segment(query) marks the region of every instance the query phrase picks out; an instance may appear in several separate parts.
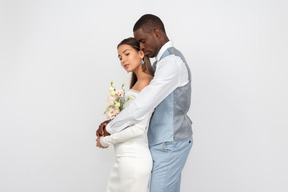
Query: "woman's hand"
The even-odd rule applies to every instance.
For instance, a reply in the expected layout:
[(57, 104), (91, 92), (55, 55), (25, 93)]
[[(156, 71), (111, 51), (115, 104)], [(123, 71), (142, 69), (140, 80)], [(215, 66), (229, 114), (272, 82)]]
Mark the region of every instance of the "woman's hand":
[(109, 147), (105, 147), (101, 145), (100, 138), (102, 137), (97, 137), (96, 142), (96, 146), (100, 148), (107, 148)]

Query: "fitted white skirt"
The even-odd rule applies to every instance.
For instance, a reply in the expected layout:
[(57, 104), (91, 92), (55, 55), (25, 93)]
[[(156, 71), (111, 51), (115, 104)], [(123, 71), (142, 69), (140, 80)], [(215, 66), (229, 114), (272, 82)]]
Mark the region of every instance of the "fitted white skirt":
[(115, 153), (116, 157), (114, 165), (111, 171), (110, 176), (108, 183), (106, 192), (149, 192), (152, 166), (153, 161), (148, 147), (147, 143), (143, 142), (125, 142), (114, 145)]

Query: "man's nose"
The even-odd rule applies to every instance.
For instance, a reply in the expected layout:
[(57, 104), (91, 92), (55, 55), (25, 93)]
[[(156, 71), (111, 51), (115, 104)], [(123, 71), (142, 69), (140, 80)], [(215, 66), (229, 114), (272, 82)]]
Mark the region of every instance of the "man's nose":
[(144, 48), (144, 44), (142, 43), (140, 43), (140, 50), (143, 50)]

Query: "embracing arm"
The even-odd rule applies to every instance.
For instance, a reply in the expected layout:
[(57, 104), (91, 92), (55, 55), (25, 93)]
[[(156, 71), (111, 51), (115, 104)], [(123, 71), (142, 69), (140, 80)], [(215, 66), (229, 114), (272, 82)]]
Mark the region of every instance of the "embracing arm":
[(100, 138), (100, 142), (103, 147), (107, 147), (110, 145), (120, 143), (144, 134), (146, 129), (148, 125), (151, 114), (149, 114), (146, 118), (136, 124), (129, 127), (117, 133), (112, 134), (108, 136)]
[(110, 133), (115, 133), (120, 131), (129, 126), (135, 124), (145, 118), (146, 115), (153, 112), (155, 107), (161, 102), (172, 92), (179, 86), (179, 81), (181, 74), (181, 69), (180, 65), (184, 62), (179, 58), (178, 58), (168, 56), (160, 61), (158, 65), (155, 75), (153, 79), (148, 86), (147, 86), (142, 90), (134, 101), (130, 103), (130, 105), (118, 114), (115, 119), (106, 126), (106, 130)]

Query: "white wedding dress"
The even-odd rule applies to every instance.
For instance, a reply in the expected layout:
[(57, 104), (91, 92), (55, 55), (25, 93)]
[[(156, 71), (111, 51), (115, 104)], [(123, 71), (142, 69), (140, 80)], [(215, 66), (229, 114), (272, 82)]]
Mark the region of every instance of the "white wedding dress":
[[(116, 157), (114, 165), (111, 172), (107, 187), (106, 192), (149, 192), (152, 166), (152, 158), (149, 150), (147, 136), (147, 131), (151, 114), (150, 112), (145, 119), (136, 124), (125, 129), (120, 132), (105, 137), (101, 137), (100, 142), (104, 146), (114, 145), (115, 153)], [(126, 103), (125, 102), (124, 109), (131, 102), (135, 99), (138, 94), (138, 92), (130, 89), (125, 96), (130, 96), (130, 100)]]

